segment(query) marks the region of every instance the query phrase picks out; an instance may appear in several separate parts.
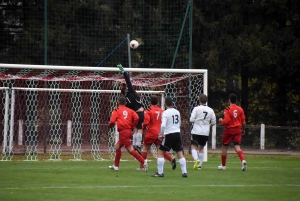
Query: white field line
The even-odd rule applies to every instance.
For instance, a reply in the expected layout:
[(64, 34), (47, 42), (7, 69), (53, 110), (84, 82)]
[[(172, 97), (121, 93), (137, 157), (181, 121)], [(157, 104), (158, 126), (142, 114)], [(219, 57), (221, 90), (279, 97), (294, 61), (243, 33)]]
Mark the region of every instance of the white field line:
[[(54, 168), (54, 167), (49, 168), (47, 167), (33, 168), (27, 167), (29, 168), (0, 168), (1, 172), (3, 170), (7, 171), (22, 170), (65, 170), (78, 169), (82, 169), (82, 167), (58, 167)], [(276, 167), (272, 166), (268, 167), (264, 166), (265, 167), (257, 166), (249, 166), (248, 164), (247, 169), (247, 170), (254, 169), (284, 169), (287, 167)], [(218, 170), (218, 165), (214, 166), (206, 167), (208, 166), (203, 166), (202, 169), (214, 169)], [(109, 169), (107, 165), (107, 167), (99, 166), (101, 167), (89, 167), (89, 169)], [(227, 169), (240, 169), (242, 168), (238, 166), (232, 167), (233, 166), (228, 167), (227, 165)], [(123, 166), (119, 168), (122, 169), (131, 169), (135, 170), (135, 168)], [(300, 168), (291, 168), (289, 169), (294, 169), (296, 170), (300, 169)], [(150, 168), (156, 170), (156, 167)], [(164, 168), (168, 168), (170, 166), (168, 166)], [(139, 165), (140, 164), (137, 164), (137, 168)]]
[[(127, 188), (150, 188), (175, 187), (182, 188), (182, 185), (148, 185), (140, 186), (142, 185), (136, 186), (135, 185), (129, 186), (120, 186), (116, 185), (114, 186), (56, 186), (48, 187), (50, 186), (28, 187), (6, 187), (1, 189), (6, 190), (31, 190), (52, 189), (108, 189)], [(300, 184), (255, 184), (251, 185), (243, 184), (237, 184), (233, 185), (227, 184), (209, 184), (207, 185), (184, 185), (187, 187), (300, 187)]]
[[(66, 170), (77, 169), (81, 169), (84, 167), (73, 167), (69, 166), (71, 167), (22, 167), (18, 168), (20, 167), (13, 168), (15, 167), (0, 168), (0, 171), (4, 170), (6, 171), (25, 170)], [(247, 170), (254, 169), (286, 169), (286, 167), (267, 166), (253, 166), (247, 165)], [(207, 166), (204, 164), (202, 168), (205, 169), (214, 169), (218, 170), (218, 165), (220, 165), (221, 164), (217, 164), (213, 166)], [(108, 166), (98, 166), (100, 167), (94, 166), (89, 166), (89, 169), (109, 169)], [(130, 166), (123, 165), (119, 168), (122, 169), (134, 169), (134, 170), (136, 169)], [(241, 167), (237, 165), (238, 166), (234, 166), (230, 165), (231, 166), (227, 166), (227, 169), (240, 169)], [(300, 169), (299, 167), (293, 167), (289, 169), (292, 169), (296, 170)], [(153, 165), (153, 168), (151, 165), (151, 169), (155, 169), (156, 171), (156, 166)], [(166, 164), (164, 168), (168, 168), (170, 164)], [(137, 168), (139, 166), (138, 162), (137, 164)]]

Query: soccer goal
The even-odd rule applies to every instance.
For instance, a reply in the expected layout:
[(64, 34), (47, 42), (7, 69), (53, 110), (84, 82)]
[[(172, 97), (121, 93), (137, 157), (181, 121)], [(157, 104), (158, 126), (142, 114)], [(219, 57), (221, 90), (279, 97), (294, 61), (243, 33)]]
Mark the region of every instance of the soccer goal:
[[(0, 94), (1, 98), (0, 107), (2, 112), (0, 116), (2, 133), (0, 139), (2, 154), (2, 160), (11, 160), (15, 153), (24, 154), (26, 160), (38, 160), (39, 154), (49, 154), (49, 160), (61, 160), (61, 155), (68, 154), (72, 156), (73, 160), (84, 160), (83, 153), (90, 153), (94, 160), (114, 159), (115, 153), (114, 146), (117, 139), (117, 133), (114, 128), (108, 128), (108, 123), (112, 110), (116, 108), (120, 90), (125, 83), (123, 76), (117, 67), (91, 67), (36, 65), (6, 64), (0, 64)], [(190, 126), (189, 119), (191, 111), (198, 103), (198, 96), (202, 93), (207, 94), (207, 70), (195, 69), (161, 69), (139, 68), (125, 68), (129, 74), (133, 85), (140, 96), (146, 108), (149, 107), (150, 96), (155, 94), (162, 99), (168, 96), (173, 98), (175, 107), (181, 112), (182, 120), (181, 131), (185, 153), (190, 150)]]

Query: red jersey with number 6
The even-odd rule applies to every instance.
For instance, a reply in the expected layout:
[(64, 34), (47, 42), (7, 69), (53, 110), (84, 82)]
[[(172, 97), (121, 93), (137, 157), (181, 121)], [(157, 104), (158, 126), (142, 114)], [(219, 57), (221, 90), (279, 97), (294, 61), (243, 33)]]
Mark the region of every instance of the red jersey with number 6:
[(222, 122), (223, 125), (227, 128), (231, 128), (242, 127), (242, 123), (243, 123), (246, 121), (244, 113), (244, 110), (240, 107), (237, 105), (233, 104), (225, 108), (224, 113), (224, 118)]
[(118, 131), (120, 131), (124, 129), (131, 129), (135, 128), (138, 122), (139, 118), (139, 117), (136, 112), (127, 107), (123, 105), (120, 105), (119, 107), (112, 112), (109, 124), (109, 127), (113, 127), (116, 122), (117, 124)]
[(162, 120), (162, 116), (163, 110), (159, 107), (155, 105), (154, 105), (145, 111), (144, 117), (143, 128), (144, 129), (146, 129), (147, 127), (146, 136), (148, 138), (158, 138), (158, 134), (160, 133), (160, 128)]

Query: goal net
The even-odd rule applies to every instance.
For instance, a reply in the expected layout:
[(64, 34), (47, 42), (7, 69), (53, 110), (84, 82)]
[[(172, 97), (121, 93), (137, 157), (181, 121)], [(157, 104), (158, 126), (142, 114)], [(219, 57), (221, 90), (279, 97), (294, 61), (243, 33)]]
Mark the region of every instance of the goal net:
[[(24, 154), (26, 160), (38, 160), (39, 154), (48, 155), (50, 160), (62, 160), (61, 156), (65, 154), (71, 155), (73, 160), (85, 160), (83, 153), (87, 153), (94, 160), (113, 159), (115, 154), (114, 146), (117, 138), (114, 128), (109, 129), (108, 124), (112, 110), (117, 107), (117, 100), (120, 95), (120, 90), (125, 83), (123, 76), (117, 67), (89, 67), (67, 66), (26, 65), (16, 64), (0, 64), (0, 108), (1, 112), (0, 118), (2, 134), (0, 140), (2, 155), (2, 160), (11, 160), (15, 153)], [(190, 126), (189, 119), (191, 111), (198, 103), (198, 96), (202, 93), (207, 93), (207, 70), (169, 69), (125, 68), (129, 74), (133, 85), (140, 96), (146, 108), (149, 107), (150, 96), (155, 94), (161, 98), (169, 96), (173, 98), (175, 107), (181, 112), (182, 119), (181, 132), (185, 152), (189, 152), (190, 144)]]

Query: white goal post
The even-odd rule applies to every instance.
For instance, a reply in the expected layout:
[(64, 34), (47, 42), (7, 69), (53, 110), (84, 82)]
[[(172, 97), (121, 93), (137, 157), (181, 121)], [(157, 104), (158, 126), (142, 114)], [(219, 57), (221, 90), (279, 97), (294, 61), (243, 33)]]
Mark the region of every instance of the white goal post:
[[(0, 117), (2, 134), (0, 139), (2, 154), (2, 160), (11, 160), (15, 153), (25, 153), (25, 160), (38, 160), (38, 154), (49, 154), (49, 160), (61, 160), (61, 154), (71, 153), (73, 160), (82, 160), (82, 154), (90, 152), (94, 160), (113, 159), (115, 154), (114, 147), (116, 138), (114, 129), (108, 129), (108, 123), (111, 111), (117, 107), (117, 100), (120, 95), (120, 90), (125, 83), (123, 76), (117, 67), (95, 67), (73, 66), (35, 65), (12, 64), (0, 64), (0, 94), (2, 99), (0, 106), (2, 113)], [(182, 136), (185, 153), (190, 150), (190, 127), (189, 118), (191, 111), (198, 103), (198, 96), (202, 93), (207, 94), (207, 70), (202, 69), (124, 68), (129, 74), (133, 85), (140, 96), (146, 108), (149, 107), (150, 96), (156, 94), (162, 99), (167, 96), (171, 96), (174, 101), (174, 106), (182, 113)], [(205, 151), (205, 161), (207, 161), (207, 145)]]

